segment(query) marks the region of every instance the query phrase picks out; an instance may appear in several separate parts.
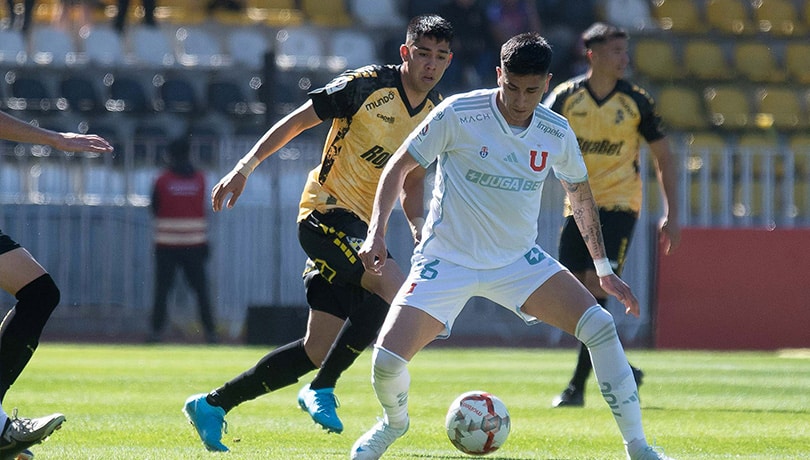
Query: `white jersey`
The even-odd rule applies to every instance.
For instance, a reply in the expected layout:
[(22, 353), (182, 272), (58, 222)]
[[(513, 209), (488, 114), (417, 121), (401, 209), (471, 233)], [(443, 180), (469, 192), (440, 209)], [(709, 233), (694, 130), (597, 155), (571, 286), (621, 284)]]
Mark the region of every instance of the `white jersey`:
[(587, 171), (575, 135), (565, 118), (540, 105), (536, 106), (530, 125), (515, 134), (498, 109), (496, 101), (498, 92), (496, 88), (475, 91), (450, 97), (436, 107), (428, 118), (405, 140), (409, 153), (425, 168), (437, 159), (436, 177), (422, 242), (416, 249), (417, 253), (446, 260), (472, 269), (491, 269), (509, 265), (525, 255), (536, 245), (537, 229), (543, 184), (551, 168), (557, 177), (569, 182), (581, 182), (587, 179)]

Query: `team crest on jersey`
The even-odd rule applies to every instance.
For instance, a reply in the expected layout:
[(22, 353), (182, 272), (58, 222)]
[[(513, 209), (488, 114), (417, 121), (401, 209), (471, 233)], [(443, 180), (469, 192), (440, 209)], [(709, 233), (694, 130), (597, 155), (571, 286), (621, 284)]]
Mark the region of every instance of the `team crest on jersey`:
[(529, 163), (533, 171), (539, 172), (545, 169), (548, 155), (547, 151), (540, 152), (541, 159), (539, 165), (537, 160), (538, 152), (535, 150), (531, 150), (530, 153), (531, 162)]
[(617, 110), (615, 121), (614, 123), (618, 125), (619, 124), (621, 124), (624, 120), (625, 119), (624, 112), (623, 110)]
[(479, 152), (479, 156), (480, 154), (481, 158), (486, 158), (488, 155), (488, 147), (486, 146), (482, 146), (480, 151)]

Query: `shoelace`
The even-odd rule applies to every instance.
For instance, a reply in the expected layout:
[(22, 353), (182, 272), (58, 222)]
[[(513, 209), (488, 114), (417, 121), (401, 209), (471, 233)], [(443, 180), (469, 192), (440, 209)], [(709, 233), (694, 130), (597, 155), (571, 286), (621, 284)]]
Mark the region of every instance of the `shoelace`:
[(324, 408), (328, 408), (332, 407), (337, 408), (341, 406), (337, 397), (334, 393), (318, 393), (316, 392), (314, 396), (314, 402), (317, 408), (317, 412), (321, 412)]
[[(376, 429), (374, 435), (370, 436), (367, 443), (376, 450), (379, 448), (386, 448), (391, 445), (394, 441), (400, 437), (402, 433), (398, 434), (394, 432), (398, 431), (398, 430), (391, 428), (384, 424), (383, 420), (378, 418), (378, 425), (380, 428)], [(379, 432), (380, 436), (376, 436)]]

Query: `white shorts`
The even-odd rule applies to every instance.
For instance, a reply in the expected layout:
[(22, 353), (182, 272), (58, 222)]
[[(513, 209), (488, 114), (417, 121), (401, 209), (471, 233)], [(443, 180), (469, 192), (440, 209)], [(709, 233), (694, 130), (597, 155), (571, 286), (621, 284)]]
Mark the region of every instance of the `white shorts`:
[(535, 247), (512, 264), (500, 268), (479, 270), (464, 267), (445, 260), (417, 254), (411, 259), (411, 269), (405, 282), (393, 301), (392, 305), (407, 305), (424, 311), (445, 325), (445, 331), (438, 337), (443, 338), (449, 337), (454, 322), (469, 299), (474, 296), (484, 297), (510, 310), (529, 324), (537, 323), (538, 319), (522, 312), (520, 308), (534, 291), (552, 276), (566, 268), (539, 247)]

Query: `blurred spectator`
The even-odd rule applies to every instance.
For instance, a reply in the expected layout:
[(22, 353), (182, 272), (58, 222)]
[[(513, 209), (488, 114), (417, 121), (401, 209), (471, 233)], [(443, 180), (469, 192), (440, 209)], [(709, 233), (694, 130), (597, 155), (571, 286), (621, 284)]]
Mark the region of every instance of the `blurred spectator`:
[(217, 343), (217, 336), (211, 309), (206, 272), (206, 263), (209, 251), (207, 236), (206, 198), (207, 194), (204, 174), (196, 169), (189, 160), (189, 142), (184, 136), (170, 143), (168, 149), (168, 168), (161, 173), (154, 185), (152, 195), (152, 209), (155, 219), (155, 288), (152, 321), (152, 332), (148, 342), (157, 342), (161, 340), (167, 314), (167, 297), (174, 283), (176, 272), (181, 268), (190, 287), (195, 291), (201, 320), (207, 343)]
[(495, 86), (495, 81), (483, 82), (483, 75), (489, 76), (493, 74), (493, 70), (498, 64), (497, 60), (498, 52), (497, 46), (491, 41), (489, 35), (480, 31), (486, 30), (488, 24), (484, 0), (447, 0), (439, 6), (438, 14), (448, 20), (453, 26), (455, 33), (454, 39), (452, 44), (453, 58), (452, 62), (439, 85), (442, 92), (447, 95), (457, 92), (466, 91), (483, 86)]
[[(541, 33), (541, 21), (536, 8), (535, 0), (495, 0), (489, 3), (487, 10), (487, 18), (489, 25), (489, 29), (494, 43), (504, 43), (512, 37), (521, 33), (530, 32)], [(454, 28), (458, 28), (454, 23)]]
[[(130, 0), (118, 0), (117, 11), (113, 24), (115, 28), (119, 33), (123, 33), (127, 20), (127, 15), (130, 3)], [(148, 26), (156, 26), (156, 22), (154, 16), (154, 12), (156, 5), (156, 0), (142, 0), (144, 11), (144, 16), (143, 23)]]
[(15, 29), (27, 34), (30, 30), (35, 0), (24, 0), (20, 2), (16, 2), (15, 0), (7, 0), (8, 13), (10, 20), (10, 26)]
[(553, 76), (552, 87), (558, 83), (566, 80), (575, 75), (583, 73), (587, 70), (588, 64), (584, 55), (584, 46), (581, 41), (581, 33), (597, 20), (597, 3), (609, 3), (615, 0), (581, 0), (574, 2), (567, 0), (536, 0), (536, 8), (543, 25), (542, 35), (547, 39), (552, 46), (553, 50), (551, 69)]

